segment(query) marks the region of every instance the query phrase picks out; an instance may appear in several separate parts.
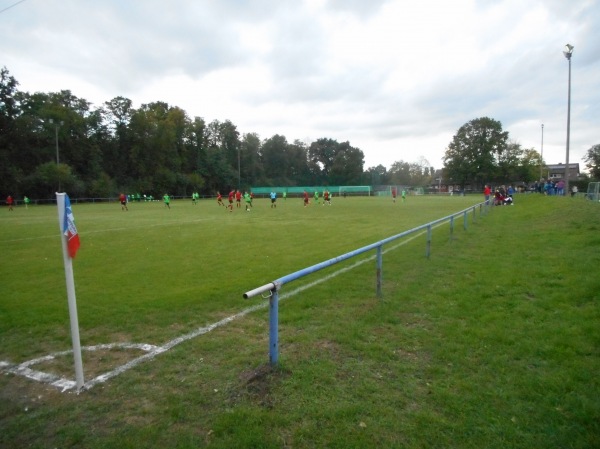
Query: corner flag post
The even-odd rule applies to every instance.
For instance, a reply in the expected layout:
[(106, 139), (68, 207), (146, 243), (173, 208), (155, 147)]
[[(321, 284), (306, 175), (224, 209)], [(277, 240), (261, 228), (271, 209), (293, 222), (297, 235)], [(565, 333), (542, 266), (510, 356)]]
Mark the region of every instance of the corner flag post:
[(82, 388), (84, 384), (83, 367), (80, 341), (78, 320), (74, 282), (72, 263), (72, 259), (69, 253), (66, 237), (64, 233), (66, 212), (65, 214), (66, 193), (56, 193), (58, 210), (59, 224), (62, 246), (67, 291), (71, 330), (72, 341), (75, 369), (76, 387), (78, 392)]

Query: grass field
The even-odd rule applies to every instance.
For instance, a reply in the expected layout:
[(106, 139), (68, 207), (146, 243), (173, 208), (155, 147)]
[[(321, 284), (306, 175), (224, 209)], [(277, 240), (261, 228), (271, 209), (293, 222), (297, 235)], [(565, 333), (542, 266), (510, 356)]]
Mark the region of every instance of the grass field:
[[(173, 448), (204, 447), (310, 448), (333, 447), (589, 448), (600, 446), (600, 278), (596, 272), (600, 258), (600, 208), (591, 202), (533, 195), (517, 197), (515, 207), (499, 207), (471, 222), (466, 232), (459, 221), (450, 240), (447, 225), (434, 230), (431, 259), (425, 258), (425, 237), (415, 239), (384, 255), (384, 300), (375, 297), (375, 262), (367, 263), (286, 298), (280, 306), (280, 364), (275, 370), (268, 366), (268, 311), (260, 309), (180, 345), (78, 395), (8, 373), (0, 376), (0, 447)], [(82, 244), (74, 264), (82, 346), (125, 342), (159, 345), (234, 315), (264, 299), (242, 300), (242, 293), (297, 270), (331, 258), (465, 208), (480, 201), (480, 197), (410, 197), (407, 202), (392, 204), (389, 198), (334, 198), (333, 205), (303, 208), (300, 199), (279, 199), (277, 209), (270, 209), (268, 199), (256, 199), (253, 210), (228, 212), (213, 201), (175, 201), (169, 211), (160, 203), (131, 204), (129, 212), (121, 212), (119, 204), (74, 204), (73, 209)], [(0, 361), (16, 364), (71, 348), (71, 341), (56, 207), (44, 206), (1, 211)], [(86, 380), (140, 356), (139, 350), (117, 349), (82, 353)], [(73, 357), (64, 356), (36, 365), (36, 369), (73, 378)], [(346, 262), (284, 287), (282, 296), (303, 284), (320, 280), (351, 263)]]

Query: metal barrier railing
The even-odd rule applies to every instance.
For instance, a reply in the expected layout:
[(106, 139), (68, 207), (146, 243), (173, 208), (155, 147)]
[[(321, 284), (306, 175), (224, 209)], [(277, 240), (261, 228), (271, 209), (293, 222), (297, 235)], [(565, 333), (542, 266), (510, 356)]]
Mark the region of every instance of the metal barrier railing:
[(486, 213), (491, 208), (491, 201), (485, 201), (453, 214), (403, 232), (339, 256), (286, 275), (276, 280), (244, 293), (243, 298), (248, 299), (269, 292), (269, 356), (271, 365), (276, 365), (278, 361), (278, 314), (279, 292), (283, 285), (343, 261), (372, 250), (376, 250), (376, 293), (378, 297), (382, 298), (383, 246), (403, 237), (425, 230), (427, 231), (425, 256), (429, 258), (431, 254), (432, 231), (434, 226), (440, 225), (446, 221), (450, 222), (450, 235), (452, 236), (454, 229), (454, 221), (455, 217), (463, 216), (463, 229), (468, 230), (468, 213), (472, 210), (473, 221), (475, 223), (477, 208), (480, 216)]

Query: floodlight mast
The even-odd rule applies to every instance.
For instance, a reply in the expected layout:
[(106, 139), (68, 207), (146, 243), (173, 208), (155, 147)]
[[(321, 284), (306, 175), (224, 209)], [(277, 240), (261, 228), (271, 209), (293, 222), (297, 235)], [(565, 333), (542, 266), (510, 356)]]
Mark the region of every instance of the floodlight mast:
[(543, 153), (544, 133), (544, 125), (542, 122), (541, 127), (541, 147), (540, 166), (540, 183), (543, 177)]
[(571, 59), (574, 47), (567, 43), (563, 52), (564, 56), (567, 58), (569, 66), (568, 73), (568, 100), (567, 123), (566, 153), (565, 176), (565, 185), (564, 189), (567, 196), (569, 192), (569, 176), (570, 172), (569, 165), (570, 135), (570, 120), (571, 98)]
[(56, 154), (56, 162), (57, 166), (58, 182), (58, 190), (60, 193), (61, 189), (60, 170), (59, 166), (60, 166), (59, 152), (58, 135), (58, 127), (64, 125), (64, 121), (57, 121), (56, 124), (52, 118), (51, 118), (47, 121), (51, 124), (54, 124), (55, 128), (55, 132)]

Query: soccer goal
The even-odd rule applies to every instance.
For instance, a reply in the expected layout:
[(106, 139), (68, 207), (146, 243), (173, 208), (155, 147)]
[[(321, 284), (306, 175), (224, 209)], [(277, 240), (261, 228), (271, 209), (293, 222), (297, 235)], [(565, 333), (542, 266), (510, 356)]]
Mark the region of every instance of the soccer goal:
[(600, 201), (600, 182), (590, 182), (588, 185), (588, 189), (587, 191), (586, 198), (595, 201)]

